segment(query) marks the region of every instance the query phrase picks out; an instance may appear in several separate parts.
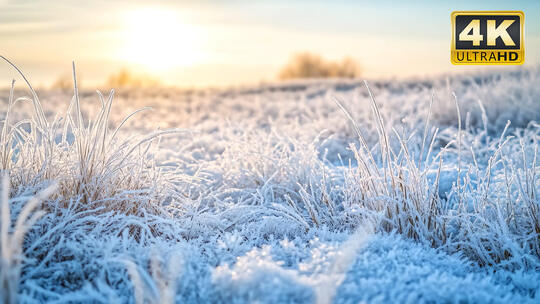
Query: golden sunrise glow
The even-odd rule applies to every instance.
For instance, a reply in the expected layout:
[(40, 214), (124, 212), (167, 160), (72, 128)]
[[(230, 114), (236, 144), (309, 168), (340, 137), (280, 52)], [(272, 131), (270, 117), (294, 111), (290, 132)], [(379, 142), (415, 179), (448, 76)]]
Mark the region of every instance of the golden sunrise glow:
[(200, 61), (201, 55), (198, 49), (199, 42), (197, 29), (182, 22), (180, 15), (172, 11), (156, 8), (145, 8), (132, 11), (125, 14), (124, 19), (124, 47), (119, 55), (124, 60), (134, 64), (141, 65), (152, 70), (162, 70), (194, 64)]
[[(189, 87), (244, 85), (277, 80), (283, 67), (295, 54), (307, 52), (318, 55), (327, 60), (338, 61), (347, 56), (357, 60), (364, 78), (425, 76), (473, 71), (477, 69), (496, 69), (496, 67), (464, 66), (456, 67), (449, 61), (451, 33), (450, 13), (457, 9), (474, 9), (474, 6), (457, 8), (451, 2), (434, 4), (428, 1), (414, 4), (399, 2), (389, 5), (388, 1), (317, 1), (307, 6), (305, 1), (178, 1), (164, 0), (142, 1), (122, 1), (118, 0), (96, 1), (51, 0), (14, 1), (0, 0), (0, 22), (1, 54), (21, 65), (36, 85), (51, 86), (57, 79), (70, 74), (71, 62), (75, 61), (81, 74), (80, 82), (87, 86), (100, 86), (110, 75), (118, 75), (119, 71), (128, 71), (141, 75), (149, 75), (167, 85)], [(540, 19), (528, 14), (524, 47), (526, 56), (524, 66), (540, 66), (540, 32), (530, 30), (540, 28)], [(537, 1), (516, 0), (512, 3), (523, 12), (539, 12)], [(11, 79), (10, 69), (2, 69), (0, 75)], [(480, 7), (485, 10), (497, 9), (494, 4)], [(402, 10), (411, 10), (410, 14), (402, 14)]]

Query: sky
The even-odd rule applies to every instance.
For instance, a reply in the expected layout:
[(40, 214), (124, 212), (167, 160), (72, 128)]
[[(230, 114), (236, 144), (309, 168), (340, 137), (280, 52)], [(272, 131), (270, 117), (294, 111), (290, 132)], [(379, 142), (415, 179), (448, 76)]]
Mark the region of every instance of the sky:
[[(461, 1), (444, 2), (428, 1), (226, 1), (106, 1), (0, 0), (0, 53), (15, 62), (36, 85), (48, 86), (59, 77), (70, 75), (71, 62), (75, 61), (81, 83), (88, 86), (104, 84), (108, 76), (124, 68), (159, 78), (164, 84), (185, 87), (223, 86), (242, 85), (275, 80), (282, 66), (296, 53), (307, 51), (331, 60), (338, 60), (346, 56), (356, 59), (362, 67), (364, 78), (424, 77), (432, 75), (490, 69), (511, 69), (516, 67), (457, 66), (450, 64), (451, 12), (457, 10), (522, 10), (525, 14), (525, 66), (536, 66), (540, 64), (540, 1)], [(9, 84), (11, 72), (5, 63), (0, 69), (0, 78)]]

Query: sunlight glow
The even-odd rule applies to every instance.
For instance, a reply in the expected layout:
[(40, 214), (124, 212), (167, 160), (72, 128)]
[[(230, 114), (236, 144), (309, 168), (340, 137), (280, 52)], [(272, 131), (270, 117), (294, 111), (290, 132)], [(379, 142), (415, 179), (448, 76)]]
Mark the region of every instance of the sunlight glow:
[(120, 55), (122, 59), (131, 63), (141, 65), (152, 70), (163, 70), (181, 66), (193, 65), (199, 61), (201, 56), (198, 47), (199, 42), (197, 29), (182, 22), (179, 14), (165, 9), (155, 8), (146, 8), (127, 12), (124, 17), (124, 45)]

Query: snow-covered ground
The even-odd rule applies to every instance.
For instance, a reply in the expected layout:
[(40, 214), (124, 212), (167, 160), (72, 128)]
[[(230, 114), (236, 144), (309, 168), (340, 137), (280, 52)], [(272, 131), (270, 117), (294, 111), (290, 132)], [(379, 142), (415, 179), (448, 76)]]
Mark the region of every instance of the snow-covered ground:
[[(352, 303), (441, 302), (538, 303), (540, 299), (540, 207), (537, 153), (540, 135), (540, 73), (537, 69), (512, 72), (390, 81), (313, 80), (216, 90), (122, 89), (115, 93), (110, 112), (107, 93), (101, 103), (96, 92), (81, 90), (79, 104), (71, 92), (38, 90), (39, 104), (20, 82), (12, 98), (27, 96), (35, 100), (20, 100), (9, 109), (8, 126), (1, 136), (0, 168), (10, 176), (4, 179), (1, 225), (2, 264), (0, 286), (3, 301), (71, 303), (77, 302), (224, 303)], [(10, 90), (0, 92), (3, 121), (8, 111)], [(153, 109), (139, 112), (123, 124), (124, 117), (146, 105)], [(36, 223), (24, 231), (24, 221), (34, 214), (41, 217), (28, 220)], [(39, 191), (39, 202), (29, 199)]]

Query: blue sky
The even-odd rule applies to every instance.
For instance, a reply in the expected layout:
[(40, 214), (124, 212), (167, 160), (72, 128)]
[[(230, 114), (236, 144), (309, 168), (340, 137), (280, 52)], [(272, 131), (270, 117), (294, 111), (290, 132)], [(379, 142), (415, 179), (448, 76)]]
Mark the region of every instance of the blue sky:
[[(90, 1), (5, 1), (0, 1), (0, 37), (2, 41), (2, 53), (15, 61), (38, 83), (48, 84), (60, 75), (69, 73), (70, 61), (75, 59), (85, 84), (102, 84), (108, 75), (124, 67), (155, 75), (167, 83), (185, 86), (216, 86), (242, 84), (274, 79), (280, 68), (295, 52), (309, 51), (333, 60), (349, 55), (359, 61), (366, 77), (405, 77), (469, 71), (476, 68), (450, 65), (450, 13), (455, 10), (521, 10), (525, 12), (526, 65), (538, 65), (540, 61), (540, 1), (455, 1), (451, 3), (430, 1), (276, 1)], [(9, 74), (5, 66), (0, 71), (1, 76)]]

